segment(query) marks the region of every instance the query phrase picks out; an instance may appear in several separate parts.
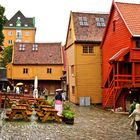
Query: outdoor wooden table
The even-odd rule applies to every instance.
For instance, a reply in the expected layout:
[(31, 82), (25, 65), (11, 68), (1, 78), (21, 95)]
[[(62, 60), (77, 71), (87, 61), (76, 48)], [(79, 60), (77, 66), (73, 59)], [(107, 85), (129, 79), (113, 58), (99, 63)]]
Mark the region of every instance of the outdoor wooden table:
[(46, 108), (53, 108), (53, 106), (45, 105), (41, 105), (43, 104), (39, 105), (39, 109)]
[(57, 114), (58, 111), (53, 108), (42, 108), (42, 110), (44, 115), (45, 116), (40, 119), (42, 120), (40, 121), (45, 122), (50, 119), (53, 119), (60, 123), (61, 121), (58, 115)]
[(27, 116), (26, 110), (27, 112), (27, 107), (23, 106), (15, 106), (14, 108), (13, 106), (11, 112), (8, 117), (10, 121), (14, 119), (21, 118), (25, 120), (25, 121), (29, 121), (28, 114)]

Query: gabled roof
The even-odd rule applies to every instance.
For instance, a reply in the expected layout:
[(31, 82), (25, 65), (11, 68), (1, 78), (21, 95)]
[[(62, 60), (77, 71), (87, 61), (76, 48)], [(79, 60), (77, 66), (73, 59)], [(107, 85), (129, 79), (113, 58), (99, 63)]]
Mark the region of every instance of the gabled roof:
[(140, 4), (124, 3), (116, 2), (115, 4), (120, 14), (126, 25), (126, 26), (130, 32), (132, 36), (140, 36)]
[[(35, 65), (56, 64), (63, 64), (62, 55), (62, 50), (61, 43), (15, 43), (14, 47), (13, 58), (13, 64), (22, 65), (27, 64), (31, 65)], [(37, 45), (37, 50), (33, 50), (33, 46), (36, 45)], [(23, 47), (23, 44), (25, 49), (23, 50), (20, 49), (20, 47)]]
[[(93, 42), (94, 41), (101, 42), (103, 35), (103, 34), (105, 27), (97, 27), (96, 17), (97, 18), (104, 18), (105, 22), (105, 25), (108, 19), (108, 14), (94, 13), (86, 13), (76, 12), (72, 12), (72, 15), (74, 23), (74, 31), (76, 39), (76, 41), (81, 41), (81, 42), (85, 41), (89, 41)], [(79, 17), (85, 17), (87, 18), (88, 26), (81, 26), (79, 22)]]
[[(21, 22), (21, 26), (19, 27), (23, 27), (27, 28), (31, 27), (35, 27), (34, 18), (28, 18), (24, 16), (21, 12), (22, 11), (18, 11), (11, 19), (7, 21), (4, 27), (16, 27), (16, 24), (18, 20)], [(10, 26), (11, 23), (12, 26)]]
[(128, 47), (120, 49), (115, 55), (114, 55), (109, 59), (109, 63), (113, 62), (114, 61), (119, 61), (119, 59), (125, 56), (130, 50), (130, 48)]

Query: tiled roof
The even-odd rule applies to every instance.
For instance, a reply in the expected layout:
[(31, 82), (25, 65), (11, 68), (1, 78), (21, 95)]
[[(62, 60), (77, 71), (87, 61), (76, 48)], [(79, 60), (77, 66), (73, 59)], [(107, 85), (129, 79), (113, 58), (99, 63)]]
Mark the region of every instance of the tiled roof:
[[(76, 39), (76, 41), (101, 41), (103, 36), (103, 34), (105, 27), (97, 27), (96, 17), (97, 18), (104, 18), (105, 22), (106, 23), (108, 19), (108, 14), (91, 13), (84, 13), (76, 12), (72, 12), (74, 23), (74, 27)], [(87, 18), (88, 26), (81, 26), (79, 22), (79, 17), (85, 17)]]
[(124, 3), (122, 3), (116, 2), (116, 6), (117, 6), (126, 24), (126, 25), (130, 31), (132, 35), (139, 35), (140, 37), (140, 4)]
[[(21, 12), (22, 11), (18, 11), (11, 19), (7, 21), (4, 27), (16, 27), (16, 23), (19, 17), (21, 19), (19, 19), (21, 22), (21, 26), (19, 27), (26, 27), (26, 28), (30, 27), (34, 27), (35, 26), (34, 23), (34, 18), (28, 18), (24, 16)], [(9, 25), (12, 24), (12, 26)], [(26, 26), (27, 25), (29, 26)]]
[[(16, 43), (14, 46), (13, 60), (13, 64), (34, 64), (32, 65), (39, 64), (43, 64), (41, 65), (48, 64), (63, 64), (62, 57), (62, 50), (61, 43)], [(33, 50), (33, 45), (37, 44), (38, 48), (37, 50)], [(20, 46), (22, 47), (24, 44), (25, 50), (20, 50)]]

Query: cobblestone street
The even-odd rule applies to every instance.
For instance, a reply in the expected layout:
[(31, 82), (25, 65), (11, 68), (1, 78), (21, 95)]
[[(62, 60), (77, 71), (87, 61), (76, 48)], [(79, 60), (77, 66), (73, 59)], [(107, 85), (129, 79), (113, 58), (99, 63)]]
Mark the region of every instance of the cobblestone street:
[(129, 118), (128, 120), (128, 115), (124, 114), (114, 113), (110, 111), (106, 111), (101, 109), (101, 106), (80, 107), (78, 106), (72, 105), (72, 107), (75, 111), (75, 124), (73, 125), (69, 125), (62, 123), (61, 124), (54, 122), (41, 123), (37, 122), (34, 116), (33, 120), (30, 122), (18, 121), (12, 122), (4, 121), (6, 120), (1, 121), (1, 127), (2, 125), (1, 131), (0, 140), (133, 140), (135, 136), (135, 132), (130, 130), (129, 126), (130, 120)]

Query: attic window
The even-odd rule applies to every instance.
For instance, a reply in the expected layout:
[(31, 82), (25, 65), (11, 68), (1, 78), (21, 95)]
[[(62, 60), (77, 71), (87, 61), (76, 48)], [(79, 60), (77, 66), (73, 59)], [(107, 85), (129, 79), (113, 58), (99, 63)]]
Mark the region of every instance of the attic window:
[(10, 22), (9, 26), (13, 26), (12, 22), (11, 24)]
[(20, 44), (19, 47), (19, 51), (25, 51), (25, 44)]
[(88, 26), (88, 22), (87, 17), (78, 17), (79, 19), (79, 24), (82, 26)]
[(33, 44), (32, 51), (37, 51), (38, 49), (38, 45), (37, 44)]
[(104, 18), (100, 17), (101, 18), (97, 17), (99, 18), (95, 18), (97, 27), (105, 27), (106, 26)]

